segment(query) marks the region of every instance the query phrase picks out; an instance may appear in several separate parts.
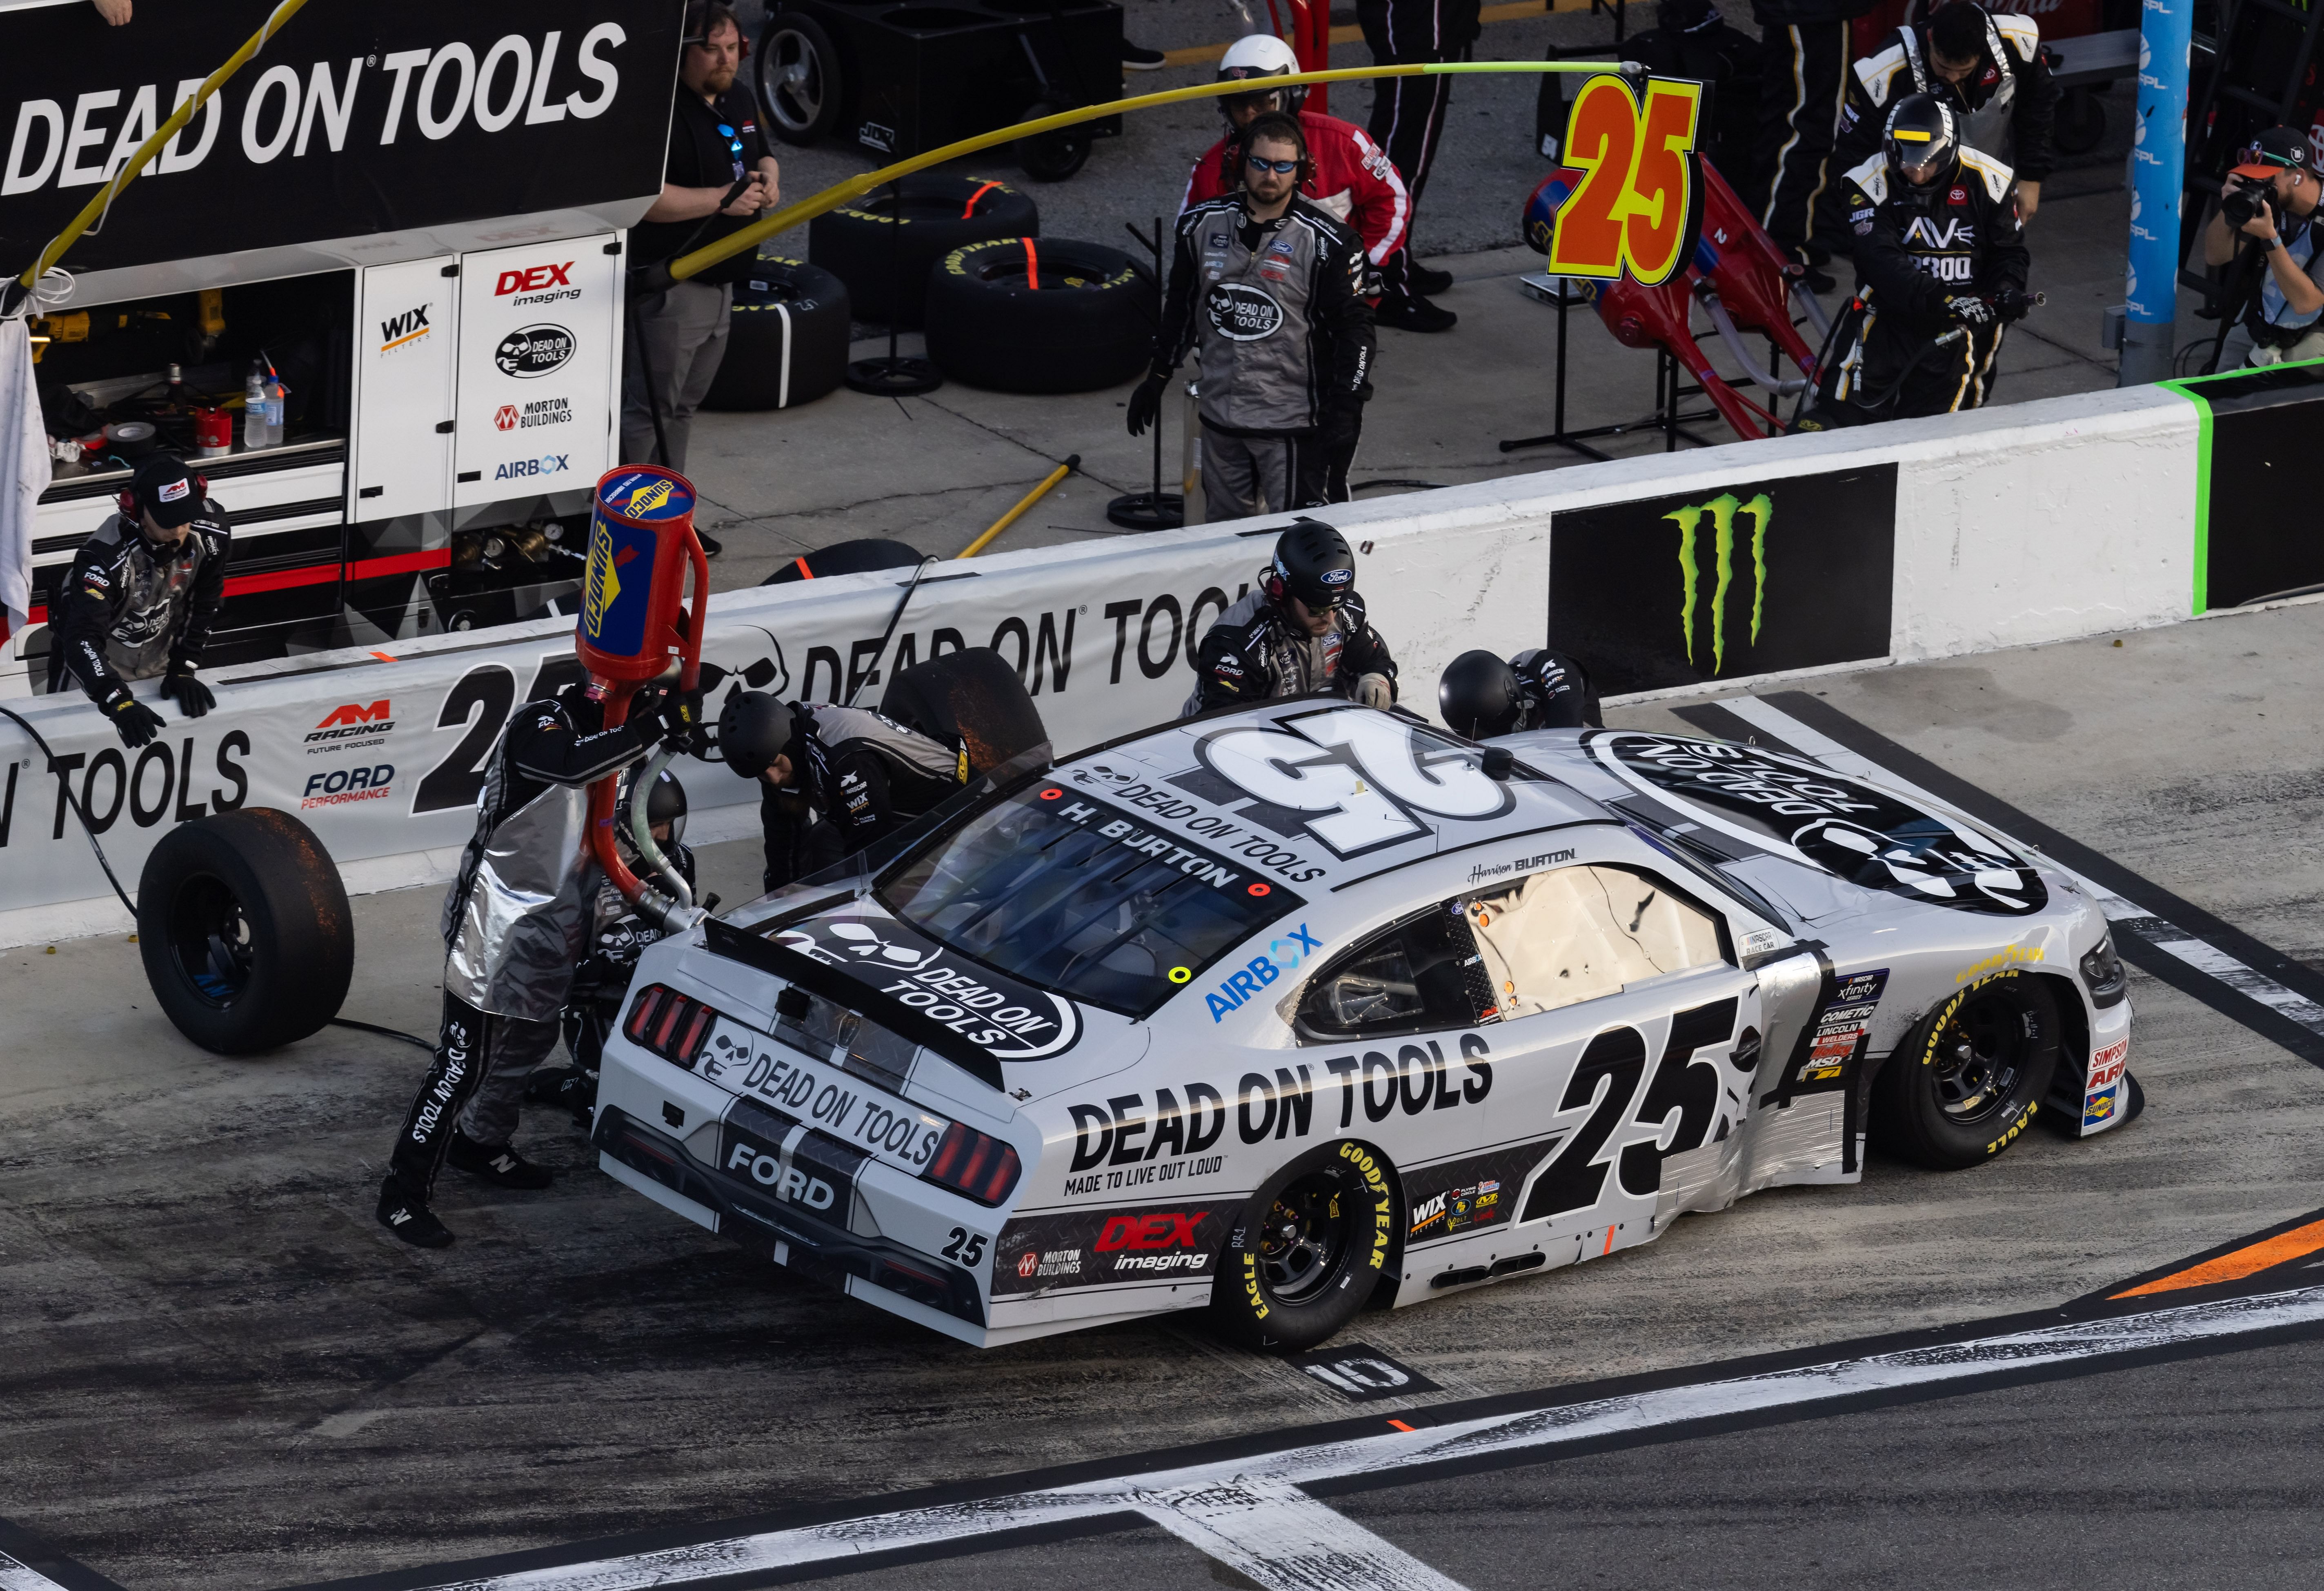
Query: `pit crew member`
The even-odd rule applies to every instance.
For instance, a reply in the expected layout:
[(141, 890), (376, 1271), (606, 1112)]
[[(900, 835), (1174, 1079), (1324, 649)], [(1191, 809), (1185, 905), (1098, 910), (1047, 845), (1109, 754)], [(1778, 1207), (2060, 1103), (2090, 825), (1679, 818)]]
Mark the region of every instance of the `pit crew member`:
[(1383, 709), (1394, 704), (1397, 667), (1385, 642), (1367, 621), (1364, 603), (1354, 589), (1354, 556), (1339, 530), (1319, 521), (1303, 519), (1283, 533), (1257, 587), (1222, 612), (1194, 648), (1197, 685), (1180, 711), (1189, 716), (1210, 709), (1309, 694), (1333, 694)]
[(761, 813), (765, 845), (764, 886), (770, 892), (853, 855), (929, 810), (967, 782), (966, 750), (947, 747), (876, 712), (826, 704), (781, 703), (770, 695), (736, 690), (722, 704), (717, 742), (730, 769), (761, 781)]
[(1829, 234), (1837, 124), (1849, 57), (1850, 22), (1871, 9), (1874, 0), (1751, 0), (1762, 42), (1757, 156), (1749, 187), (1737, 186), (1759, 209), (1761, 224), (1775, 243), (1809, 267), (1805, 284), (1820, 293), (1833, 284), (1818, 268), (1831, 257), (1829, 249), (1810, 240), (1814, 233)]
[(1477, 648), (1459, 655), (1440, 676), (1439, 712), (1447, 727), (1471, 740), (1482, 740), (1538, 729), (1604, 727), (1598, 698), (1586, 670), (1572, 658), (1545, 648), (1524, 650), (1507, 661), (1493, 652)]
[(69, 675), (109, 718), (125, 746), (143, 748), (163, 728), (163, 717), (131, 694), (130, 682), (162, 676), (159, 694), (176, 701), (185, 718), (200, 718), (215, 705), (214, 694), (197, 676), (221, 602), (232, 534), (225, 510), (207, 496), (207, 483), (173, 456), (157, 453), (141, 464), (113, 513), (78, 550), (58, 593), (48, 689), (57, 691)]
[(1129, 400), (1128, 427), (1134, 437), (1156, 421), (1167, 379), (1190, 350), (1199, 348), (1204, 499), (1209, 520), (1216, 521), (1345, 500), (1374, 349), (1371, 313), (1364, 296), (1369, 263), (1357, 234), (1296, 192), (1312, 165), (1299, 120), (1280, 113), (1261, 113), (1245, 125), (1234, 146), (1245, 185), (1240, 193), (1194, 205), (1180, 216), (1155, 367)]
[(1849, 170), (1843, 192), (1856, 245), (1857, 301), (1834, 345), (1848, 350), (1825, 374), (1813, 411), (1795, 423), (1803, 430), (1978, 409), (1990, 393), (1994, 361), (2005, 329), (2033, 307), (2025, 285), (2030, 262), (2015, 208), (2011, 169), (1960, 142), (1955, 113), (1932, 96), (1909, 95), (1888, 115), (1884, 153)]
[(2203, 235), (2205, 263), (2217, 267), (2227, 264), (2240, 248), (2263, 250), (2265, 275), (2220, 352), (2219, 369), (2295, 361), (2324, 354), (2324, 263), (2319, 215), (2319, 183), (2308, 139), (2299, 130), (2281, 125), (2258, 133), (2221, 186), (2222, 207), (2209, 219)]
[(2054, 164), (2052, 130), (2061, 94), (2042, 51), (2038, 22), (2031, 15), (1990, 13), (1973, 0), (1950, 0), (1921, 23), (1897, 27), (1883, 49), (1855, 62), (1849, 76), (1840, 137), (1840, 164), (1848, 170), (1879, 153), (1881, 133), (1888, 109), (1902, 96), (1917, 92), (1937, 97), (1954, 110), (1965, 143), (2008, 165), (2016, 173), (2021, 219), (2031, 220), (2038, 209), (2041, 187)]
[(589, 939), (600, 878), (586, 847), (588, 785), (639, 759), (662, 741), (690, 745), (699, 716), (698, 699), (657, 687), (640, 692), (620, 727), (605, 729), (602, 689), (576, 685), (515, 713), (491, 756), (479, 797), (477, 823), (443, 908), (440, 926), (447, 950), (439, 1044), (392, 1151), (376, 1211), (379, 1221), (401, 1239), (428, 1249), (447, 1246), (455, 1237), (429, 1209), (436, 1177), (445, 1161), (500, 1188), (533, 1191), (549, 1186), (551, 1174), (519, 1154), (510, 1144), (528, 1079), (559, 1037), (559, 1016)]
[[(1359, 0), (1357, 20), (1375, 65), (1445, 62), (1468, 59), (1480, 32), (1480, 0)], [(1416, 211), (1440, 144), (1452, 78), (1445, 75), (1423, 75), (1375, 79), (1368, 131), (1405, 179)], [(1452, 286), (1451, 273), (1422, 267), (1406, 251), (1404, 272), (1409, 293), (1433, 296)]]
[[(1405, 253), (1405, 235), (1412, 202), (1396, 166), (1363, 130), (1350, 123), (1306, 108), (1304, 85), (1221, 97), (1217, 102), (1229, 124), (1227, 133), (1195, 161), (1181, 208), (1230, 194), (1243, 184), (1234, 163), (1235, 135), (1255, 116), (1269, 110), (1296, 115), (1307, 139), (1312, 167), (1302, 180), (1300, 194), (1358, 232), (1375, 273), (1375, 322), (1420, 332), (1442, 331), (1455, 324), (1458, 317), (1428, 302), (1414, 287), (1412, 265)], [(1290, 46), (1272, 34), (1259, 32), (1236, 41), (1222, 60), (1219, 80), (1260, 78), (1296, 73), (1299, 65)]]

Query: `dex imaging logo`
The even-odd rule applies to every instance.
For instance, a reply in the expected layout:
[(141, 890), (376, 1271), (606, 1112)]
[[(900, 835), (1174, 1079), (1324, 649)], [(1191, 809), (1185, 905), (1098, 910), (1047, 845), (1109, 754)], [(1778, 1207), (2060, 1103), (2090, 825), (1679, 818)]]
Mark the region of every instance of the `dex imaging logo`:
[[(1748, 633), (1750, 643), (1757, 643), (1763, 621), (1766, 580), (1766, 543), (1774, 515), (1772, 498), (1763, 492), (1746, 501), (1728, 492), (1700, 505), (1685, 505), (1661, 517), (1679, 527), (1678, 558), (1682, 585), (1681, 621), (1686, 661), (1695, 665), (1698, 608), (1703, 605), (1701, 589), (1707, 573), (1712, 583), (1708, 602), (1712, 674), (1723, 672), (1728, 632), (1729, 599), (1734, 584), (1738, 515), (1751, 521), (1749, 549), (1752, 581)], [(1710, 541), (1710, 568), (1704, 568), (1703, 541)]]

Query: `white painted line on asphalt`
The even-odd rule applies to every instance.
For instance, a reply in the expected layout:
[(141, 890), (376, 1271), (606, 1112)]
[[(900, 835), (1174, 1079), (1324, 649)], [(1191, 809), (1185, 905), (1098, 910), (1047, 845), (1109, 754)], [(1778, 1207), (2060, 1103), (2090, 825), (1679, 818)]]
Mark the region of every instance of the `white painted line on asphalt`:
[(34, 1570), (4, 1551), (0, 1551), (0, 1591), (65, 1591), (58, 1583)]
[[(1324, 1586), (1447, 1591), (1453, 1584), (1296, 1489), (1315, 1484), (1499, 1455), (1541, 1457), (1545, 1450), (1681, 1424), (1794, 1409), (1869, 1394), (1900, 1394), (1993, 1374), (2021, 1375), (2136, 1352), (2181, 1347), (2289, 1327), (2324, 1325), (2324, 1285), (1914, 1347), (1835, 1362), (1333, 1441), (1242, 1458), (1113, 1477), (965, 1503), (908, 1510), (440, 1585), (433, 1591), (644, 1591), (732, 1575), (830, 1564), (836, 1570), (870, 1554), (959, 1545), (999, 1532), (1137, 1513), (1191, 1542), (1270, 1591), (1305, 1591)], [(1316, 1579), (1327, 1561), (1350, 1565), (1341, 1579)]]
[[(2324, 1007), (2200, 939), (2067, 867), (2044, 851), (2043, 860), (2064, 872), (2098, 902), (2108, 921), (2207, 976), (2324, 1037)], [(1800, 751), (1840, 771), (1879, 782), (1991, 832), (2023, 850), (2040, 850), (1969, 814), (1757, 697), (1726, 698), (1717, 704)]]

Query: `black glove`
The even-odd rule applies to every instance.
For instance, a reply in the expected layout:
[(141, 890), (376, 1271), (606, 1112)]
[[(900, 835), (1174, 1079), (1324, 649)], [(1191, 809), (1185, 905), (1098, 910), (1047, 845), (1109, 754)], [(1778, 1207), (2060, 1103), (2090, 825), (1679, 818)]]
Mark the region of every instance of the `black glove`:
[(141, 748), (150, 743), (165, 726), (163, 717), (134, 699), (126, 685), (117, 685), (98, 705), (111, 718), (124, 745), (132, 749)]
[(1146, 428), (1157, 422), (1162, 395), (1167, 383), (1167, 375), (1153, 372), (1139, 384), (1128, 404), (1128, 432), (1133, 437), (1141, 436)]
[(1981, 327), (1992, 324), (1995, 317), (1994, 306), (1982, 298), (1972, 295), (1959, 294), (1948, 296), (1944, 300), (1944, 309), (1952, 319), (1963, 325)]
[(217, 704), (214, 693), (189, 670), (171, 670), (166, 676), (159, 690), (162, 697), (177, 701), (185, 717), (195, 720), (202, 717)]
[(628, 722), (636, 726), (641, 737), (687, 750), (693, 750), (702, 717), (702, 694), (698, 689), (688, 693), (673, 686), (646, 686), (632, 697)]
[(1362, 412), (1360, 405), (1326, 407), (1320, 413), (1316, 433), (1317, 440), (1327, 451), (1350, 446), (1358, 438), (1360, 430)]
[(2034, 296), (2019, 290), (2005, 288), (1994, 294), (1993, 303), (2000, 323), (2009, 325), (2024, 319), (2037, 301)]

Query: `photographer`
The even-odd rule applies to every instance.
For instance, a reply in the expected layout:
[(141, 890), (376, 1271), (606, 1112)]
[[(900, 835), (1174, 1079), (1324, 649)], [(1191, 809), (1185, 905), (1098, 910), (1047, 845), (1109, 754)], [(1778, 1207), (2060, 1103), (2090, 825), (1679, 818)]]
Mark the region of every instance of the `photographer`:
[(2324, 355), (2324, 250), (2319, 250), (2317, 220), (2319, 186), (2311, 149), (2303, 133), (2281, 125), (2257, 134), (2221, 186), (2222, 204), (2203, 232), (2204, 261), (2215, 269), (2255, 248), (2265, 261), (2258, 291), (2247, 295), (2240, 322), (2225, 336), (2218, 368), (2274, 364)]

